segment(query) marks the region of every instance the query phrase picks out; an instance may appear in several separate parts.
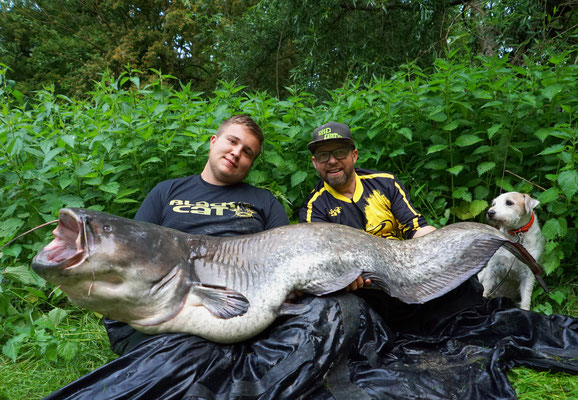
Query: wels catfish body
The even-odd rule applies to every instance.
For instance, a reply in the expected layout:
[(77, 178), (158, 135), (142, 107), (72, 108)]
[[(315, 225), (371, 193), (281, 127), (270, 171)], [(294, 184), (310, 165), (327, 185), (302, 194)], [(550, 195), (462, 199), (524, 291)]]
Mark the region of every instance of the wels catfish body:
[(127, 323), (143, 333), (181, 332), (194, 334), (216, 342), (227, 343), (242, 341), (256, 335), (267, 327), (281, 314), (293, 314), (305, 311), (301, 305), (285, 303), (287, 296), (297, 290), (319, 296), (343, 289), (360, 275), (372, 280), (372, 286), (408, 303), (423, 303), (447, 293), (480, 271), (497, 249), (504, 246), (540, 276), (541, 268), (522, 246), (511, 241), (495, 228), (479, 223), (459, 223), (447, 226), (422, 237), (404, 241), (386, 240), (347, 226), (327, 223), (317, 223), (290, 225), (251, 235), (223, 238), (189, 234), (160, 226), (136, 221), (92, 210), (67, 208), (60, 210), (58, 226), (53, 233), (55, 239), (33, 258), (32, 267), (42, 277), (61, 288), (74, 304), (100, 313), (109, 318)]

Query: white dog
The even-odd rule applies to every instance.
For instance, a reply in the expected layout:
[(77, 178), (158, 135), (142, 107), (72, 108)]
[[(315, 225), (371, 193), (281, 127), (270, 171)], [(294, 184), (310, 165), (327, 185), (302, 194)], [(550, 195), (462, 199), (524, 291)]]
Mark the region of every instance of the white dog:
[[(515, 192), (507, 192), (499, 196), (492, 201), (492, 205), (487, 212), (488, 223), (502, 231), (513, 240), (521, 243), (538, 262), (543, 251), (545, 241), (542, 235), (537, 218), (533, 210), (540, 202), (526, 194)], [(529, 311), (534, 284), (536, 280), (531, 270), (507, 251), (500, 248), (489, 261), (487, 265), (477, 276), (484, 287), (484, 297), (498, 297), (503, 296), (513, 298), (520, 298), (520, 308)]]

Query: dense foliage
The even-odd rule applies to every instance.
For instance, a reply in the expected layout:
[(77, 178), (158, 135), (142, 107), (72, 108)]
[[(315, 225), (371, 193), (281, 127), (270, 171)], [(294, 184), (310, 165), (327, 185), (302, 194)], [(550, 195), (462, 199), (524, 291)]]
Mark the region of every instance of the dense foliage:
[(83, 97), (106, 68), (117, 76), (128, 67), (141, 70), (142, 82), (155, 80), (152, 68), (191, 83), (194, 90), (210, 91), (218, 87), (218, 79), (233, 81), (257, 91), (268, 91), (279, 97), (290, 96), (284, 87), (296, 85), (318, 96), (325, 96), (325, 90), (341, 87), (346, 80), (364, 76), (391, 76), (401, 65), (411, 61), (429, 72), (436, 58), (442, 57), (450, 50), (459, 50), (461, 57), (475, 63), (475, 56), (501, 54), (515, 64), (522, 65), (524, 55), (536, 60), (546, 60), (549, 50), (562, 51), (576, 45), (578, 17), (575, 1), (564, 0), (255, 0), (0, 0), (0, 62), (10, 67), (7, 75), (25, 95), (46, 85), (54, 85), (55, 93)]
[[(86, 100), (73, 100), (44, 89), (27, 98), (9, 85), (0, 73), (0, 245), (35, 225), (54, 219), (61, 206), (89, 207), (132, 218), (143, 196), (160, 180), (200, 172), (206, 160), (209, 139), (223, 119), (240, 112), (253, 116), (266, 132), (267, 144), (248, 179), (250, 183), (270, 189), (282, 202), (292, 219), (317, 180), (306, 146), (313, 128), (332, 119), (350, 124), (360, 152), (358, 166), (395, 172), (409, 188), (416, 207), (436, 226), (467, 219), (481, 221), (488, 202), (502, 190), (528, 192), (541, 201), (539, 217), (547, 243), (543, 263), (548, 274), (547, 281), (555, 287), (576, 278), (576, 237), (578, 174), (576, 167), (578, 67), (568, 61), (569, 53), (551, 55), (547, 65), (514, 66), (499, 58), (482, 58), (480, 67), (467, 67), (457, 57), (436, 60), (434, 73), (426, 75), (415, 65), (407, 65), (391, 79), (376, 79), (364, 86), (357, 81), (348, 81), (344, 88), (329, 92), (329, 100), (319, 101), (311, 94), (294, 89), (284, 101), (264, 93), (244, 91), (243, 87), (225, 82), (208, 97), (162, 74), (145, 86), (137, 73), (103, 77)], [(72, 311), (61, 292), (48, 287), (29, 269), (30, 257), (49, 241), (49, 227), (25, 237), (2, 250), (2, 269), (0, 273), (0, 314), (3, 326), (0, 337), (3, 353), (14, 360), (24, 351), (56, 357), (72, 357), (77, 349), (50, 334)], [(551, 312), (550, 301), (564, 301), (564, 286), (540, 301), (536, 309)]]

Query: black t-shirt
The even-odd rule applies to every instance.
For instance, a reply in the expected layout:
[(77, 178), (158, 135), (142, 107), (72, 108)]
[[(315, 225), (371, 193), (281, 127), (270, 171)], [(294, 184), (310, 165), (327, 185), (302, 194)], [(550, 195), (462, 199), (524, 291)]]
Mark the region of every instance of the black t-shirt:
[[(203, 234), (215, 236), (231, 236), (261, 232), (265, 230), (289, 224), (288, 218), (283, 208), (276, 198), (268, 191), (243, 183), (227, 186), (216, 186), (203, 181), (198, 174), (189, 177), (170, 180), (160, 183), (146, 196), (134, 219), (168, 227), (192, 234)], [(119, 355), (123, 355), (139, 345), (143, 341), (154, 337), (136, 331), (127, 324), (105, 318), (104, 321), (111, 345), (112, 350)]]
[(280, 226), (289, 224), (288, 218), (283, 208), (277, 199), (267, 190), (255, 187), (245, 183), (223, 186), (218, 186), (207, 183), (198, 174), (192, 176), (164, 181), (156, 185), (147, 196), (136, 214), (135, 219), (168, 227), (181, 231), (193, 234), (204, 234), (214, 236), (231, 236), (255, 233)]

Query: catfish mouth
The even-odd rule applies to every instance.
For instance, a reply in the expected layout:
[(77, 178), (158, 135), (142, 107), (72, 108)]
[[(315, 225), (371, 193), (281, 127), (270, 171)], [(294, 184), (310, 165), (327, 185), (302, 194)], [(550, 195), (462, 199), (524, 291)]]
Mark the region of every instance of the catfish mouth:
[(85, 221), (69, 209), (64, 209), (60, 211), (58, 225), (53, 232), (54, 239), (37, 254), (33, 261), (33, 267), (40, 268), (52, 268), (71, 269), (81, 264), (88, 259), (88, 251), (87, 247), (88, 237), (88, 230)]

